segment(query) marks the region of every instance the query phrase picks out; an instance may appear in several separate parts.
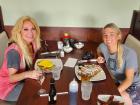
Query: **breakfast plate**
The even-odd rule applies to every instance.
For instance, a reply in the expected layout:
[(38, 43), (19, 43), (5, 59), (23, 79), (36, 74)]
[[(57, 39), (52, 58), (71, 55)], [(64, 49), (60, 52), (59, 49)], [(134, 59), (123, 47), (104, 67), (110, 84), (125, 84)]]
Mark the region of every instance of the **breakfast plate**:
[(95, 81), (99, 81), (107, 79), (106, 78), (105, 72), (103, 70), (99, 65), (93, 64), (87, 64), (89, 65), (84, 65), (80, 66), (76, 65), (78, 66), (75, 66), (75, 73), (78, 79), (81, 80)]
[(63, 64), (61, 59), (37, 59), (35, 63), (35, 70), (38, 69), (43, 70), (47, 73), (52, 72), (53, 68), (55, 67), (59, 67), (60, 70), (64, 69), (63, 68)]
[(113, 95), (98, 95), (98, 98), (97, 105), (124, 105), (124, 101), (122, 97), (121, 96)]

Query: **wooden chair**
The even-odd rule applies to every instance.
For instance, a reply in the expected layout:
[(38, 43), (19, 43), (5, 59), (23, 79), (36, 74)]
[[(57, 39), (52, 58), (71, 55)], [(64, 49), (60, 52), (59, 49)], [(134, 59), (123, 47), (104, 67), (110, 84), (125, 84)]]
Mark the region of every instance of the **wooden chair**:
[(0, 105), (16, 105), (16, 102), (9, 102), (1, 100), (0, 101)]

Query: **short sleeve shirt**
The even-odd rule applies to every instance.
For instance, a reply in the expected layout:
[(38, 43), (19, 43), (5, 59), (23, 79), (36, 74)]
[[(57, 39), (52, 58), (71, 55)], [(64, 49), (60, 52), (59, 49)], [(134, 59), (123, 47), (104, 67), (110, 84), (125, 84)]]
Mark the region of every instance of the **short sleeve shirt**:
[(7, 56), (7, 67), (10, 68), (15, 68), (17, 71), (20, 67), (20, 56), (18, 52), (14, 49), (12, 49), (8, 51)]
[(137, 56), (136, 52), (132, 49), (124, 45), (122, 45), (123, 49), (123, 64), (120, 70), (117, 66), (117, 55), (116, 53), (112, 54), (110, 54), (108, 49), (106, 45), (103, 43), (101, 43), (98, 48), (100, 49), (100, 50), (103, 54), (107, 63), (109, 69), (109, 71), (110, 69), (113, 74), (115, 78), (115, 81), (121, 83), (125, 78), (125, 70), (127, 70), (127, 68), (133, 68), (133, 69), (135, 73), (134, 80), (133, 79), (133, 84), (136, 85), (140, 83), (140, 80), (138, 70), (138, 65)]

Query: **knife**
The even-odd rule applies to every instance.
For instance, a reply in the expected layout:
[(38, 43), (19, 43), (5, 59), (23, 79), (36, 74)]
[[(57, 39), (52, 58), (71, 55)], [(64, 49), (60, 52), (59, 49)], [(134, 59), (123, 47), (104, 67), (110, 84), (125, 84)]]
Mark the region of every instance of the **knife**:
[[(57, 95), (63, 95), (68, 94), (68, 92), (58, 92)], [(40, 94), (40, 97), (49, 96), (49, 94)]]
[(58, 54), (60, 52), (58, 51), (54, 51), (50, 52), (46, 52), (40, 54), (42, 55), (51, 54)]
[(78, 63), (82, 63), (91, 62), (97, 62), (97, 59), (91, 59), (89, 60), (79, 60)]

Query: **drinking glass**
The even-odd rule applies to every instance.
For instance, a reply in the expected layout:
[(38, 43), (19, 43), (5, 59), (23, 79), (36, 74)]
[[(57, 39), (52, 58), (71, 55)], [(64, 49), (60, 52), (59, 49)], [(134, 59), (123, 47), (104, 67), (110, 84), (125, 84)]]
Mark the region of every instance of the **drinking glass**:
[(42, 71), (42, 75), (40, 77), (39, 75), (38, 82), (40, 85), (40, 90), (39, 88), (38, 93), (39, 95), (47, 93), (46, 92), (46, 90), (42, 88), (42, 83), (44, 82), (45, 78), (45, 72), (42, 70), (38, 68), (37, 70), (41, 70)]
[(58, 41), (57, 44), (59, 50), (62, 50), (63, 48), (63, 42), (62, 41)]
[(82, 81), (81, 83), (81, 87), (82, 99), (85, 100), (89, 100), (90, 98), (90, 97), (92, 90), (92, 85), (93, 85), (91, 81)]
[(59, 80), (60, 78), (61, 70), (61, 66), (56, 65), (53, 69), (52, 72), (52, 73), (54, 80)]

